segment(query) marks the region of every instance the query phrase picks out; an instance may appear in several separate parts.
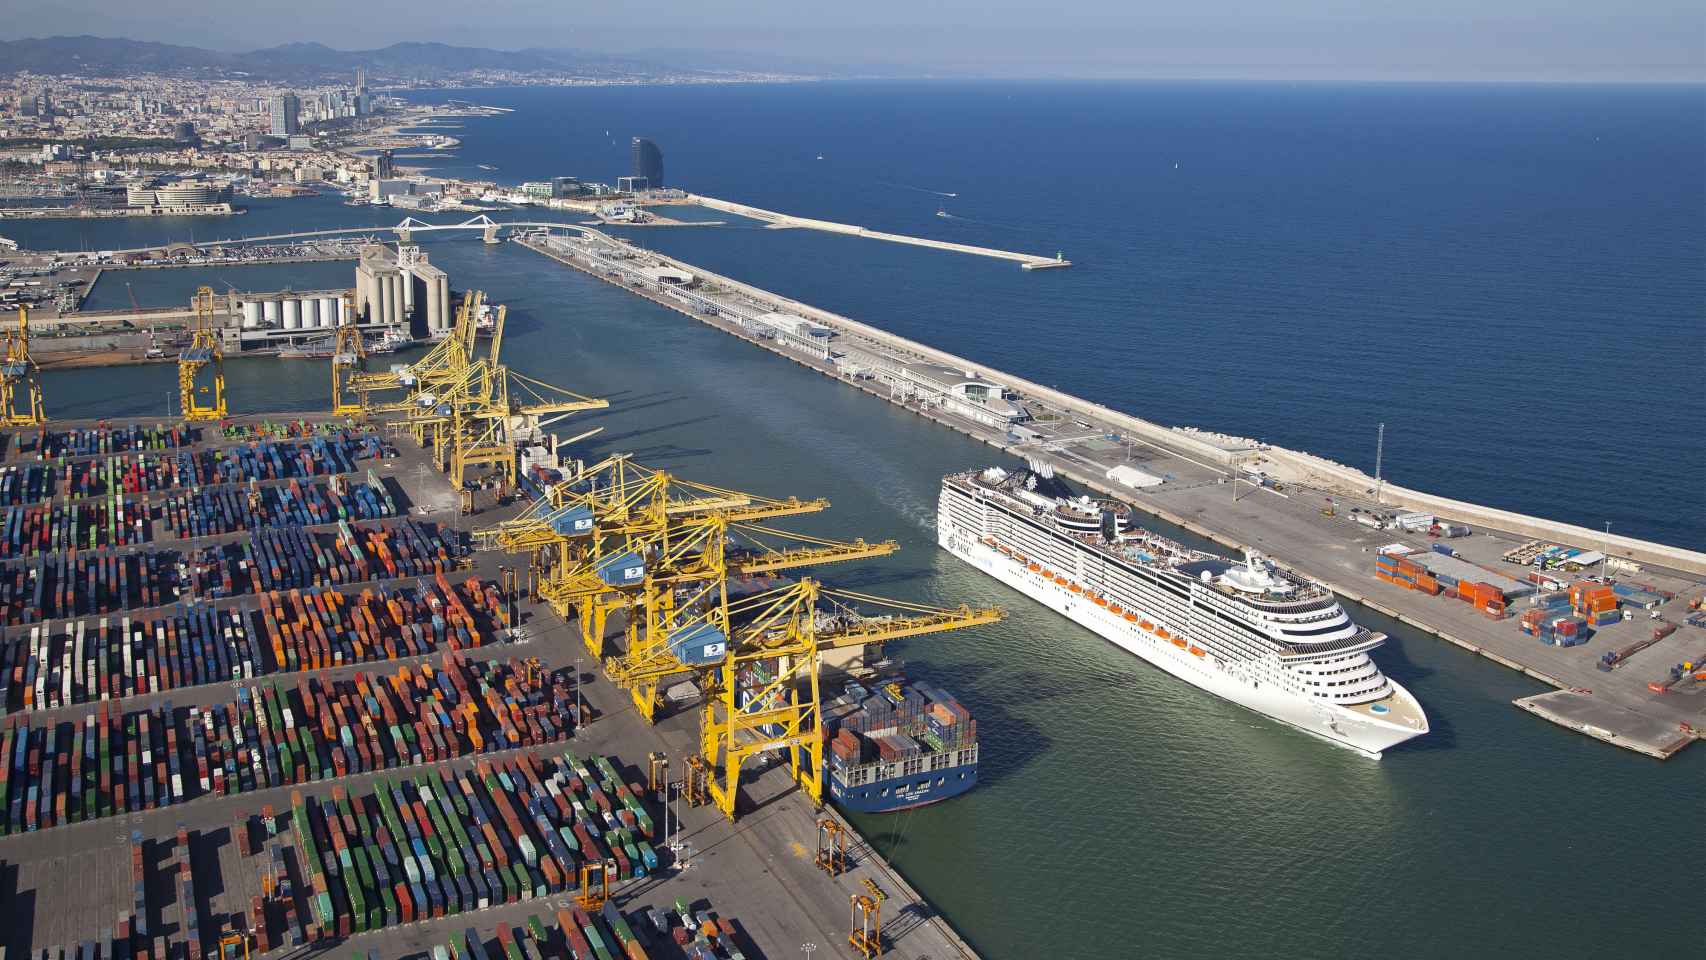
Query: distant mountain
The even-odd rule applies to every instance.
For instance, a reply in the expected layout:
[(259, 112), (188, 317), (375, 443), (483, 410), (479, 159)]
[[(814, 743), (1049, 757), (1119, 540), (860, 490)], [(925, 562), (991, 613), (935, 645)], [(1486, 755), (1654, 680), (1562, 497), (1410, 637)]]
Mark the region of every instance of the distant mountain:
[(695, 64), (689, 52), (671, 52), (666, 56), (624, 56), (565, 49), (531, 49), (508, 51), (434, 43), (397, 43), (377, 50), (342, 51), (317, 43), (296, 43), (239, 53), (116, 38), (62, 37), (0, 41), (0, 76), (25, 72), (41, 74), (75, 73), (87, 76), (116, 76), (147, 73), (207, 76), (242, 75), (284, 82), (309, 82), (332, 78), (348, 79), (358, 66), (365, 69), (371, 82), (390, 80), (446, 80), (475, 71), (510, 71), (530, 75), (572, 75), (591, 78), (638, 79), (672, 76), (718, 77), (736, 73), (787, 72), (761, 66), (739, 66), (738, 56), (706, 54), (703, 65)]
[(89, 75), (153, 72), (198, 72), (221, 69), (237, 59), (232, 55), (190, 47), (114, 38), (56, 36), (47, 38), (0, 41), (0, 73), (12, 74), (22, 72), (50, 74), (73, 72)]

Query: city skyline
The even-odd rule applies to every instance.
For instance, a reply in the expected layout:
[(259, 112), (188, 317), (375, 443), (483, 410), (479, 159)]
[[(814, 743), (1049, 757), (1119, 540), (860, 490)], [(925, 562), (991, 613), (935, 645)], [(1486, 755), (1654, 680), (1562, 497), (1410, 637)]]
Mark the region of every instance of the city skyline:
[(1115, 78), (1205, 78), (1300, 80), (1444, 80), (1706, 81), (1706, 16), (1696, 4), (1667, 0), (1589, 7), (1566, 0), (1508, 0), (1495, 4), (1447, 0), (1419, 10), (1396, 4), (1357, 4), (1336, 0), (1297, 0), (1282, 7), (1236, 0), (1210, 0), (1187, 9), (1083, 0), (1050, 9), (1046, 17), (1010, 1), (949, 0), (923, 8), (882, 0), (853, 9), (800, 10), (768, 0), (739, 0), (719, 6), (715, 18), (680, 0), (664, 0), (649, 7), (645, 29), (636, 29), (631, 15), (585, 11), (568, 18), (533, 0), (503, 0), (482, 6), (477, 20), (450, 4), (381, 0), (356, 7), (319, 0), (305, 0), (261, 24), (252, 13), (192, 0), (162, 0), (142, 12), (109, 0), (76, 0), (50, 8), (0, 0), (0, 12), (35, 36), (97, 34), (239, 52), (290, 43), (319, 43), (345, 50), (381, 48), (396, 42), (434, 42), (498, 50), (561, 49), (668, 60), (671, 56), (765, 69), (831, 74)]

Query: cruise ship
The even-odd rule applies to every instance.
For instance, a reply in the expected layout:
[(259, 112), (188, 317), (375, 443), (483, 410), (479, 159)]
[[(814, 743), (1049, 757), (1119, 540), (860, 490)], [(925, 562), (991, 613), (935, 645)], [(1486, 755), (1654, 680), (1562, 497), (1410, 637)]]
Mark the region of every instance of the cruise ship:
[(1382, 673), (1369, 656), (1386, 638), (1354, 623), (1327, 588), (1294, 575), (1253, 553), (1240, 562), (1186, 547), (1136, 526), (1129, 505), (1074, 493), (1046, 464), (1010, 471), (997, 467), (945, 477), (938, 500), (938, 543), (954, 555), (1162, 669), (1205, 690), (1331, 742), (1371, 756), (1429, 731), (1427, 717), (1412, 694)]

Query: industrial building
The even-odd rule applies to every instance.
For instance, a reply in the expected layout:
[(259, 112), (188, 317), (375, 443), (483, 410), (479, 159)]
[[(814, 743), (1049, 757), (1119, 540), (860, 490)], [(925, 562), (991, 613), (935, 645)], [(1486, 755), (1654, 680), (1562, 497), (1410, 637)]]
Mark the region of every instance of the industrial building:
[(363, 247), (356, 271), (355, 310), (360, 321), (369, 325), (401, 329), (412, 335), (440, 339), (450, 330), (451, 311), (448, 278), (444, 271), (430, 264), (425, 253), (415, 246), (405, 246), (395, 251), (383, 245), (374, 244)]
[(318, 291), (289, 291), (274, 293), (229, 293), (229, 315), (236, 320), (236, 329), (226, 328), (225, 338), (229, 344), (235, 332), (239, 350), (272, 345), (272, 341), (289, 340), (310, 335), (315, 338), (330, 337), (335, 328), (346, 320), (346, 290), (322, 290)]

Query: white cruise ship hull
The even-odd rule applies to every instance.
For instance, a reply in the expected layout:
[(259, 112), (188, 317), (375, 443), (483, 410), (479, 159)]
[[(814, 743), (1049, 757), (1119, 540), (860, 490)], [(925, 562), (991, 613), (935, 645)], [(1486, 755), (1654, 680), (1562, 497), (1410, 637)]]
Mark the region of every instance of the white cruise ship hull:
[[(1208, 692), (1338, 745), (1375, 758), (1387, 749), (1427, 731), (1365, 717), (1345, 708), (1311, 702), (1308, 698), (1291, 694), (1277, 684), (1252, 681), (1216, 667), (1208, 658), (1194, 655), (1089, 599), (1031, 571), (1023, 564), (969, 535), (952, 531), (944, 521), (938, 520), (938, 543), (951, 554), (1165, 671)], [(1388, 677), (1395, 697), (1414, 702), (1410, 693)]]

